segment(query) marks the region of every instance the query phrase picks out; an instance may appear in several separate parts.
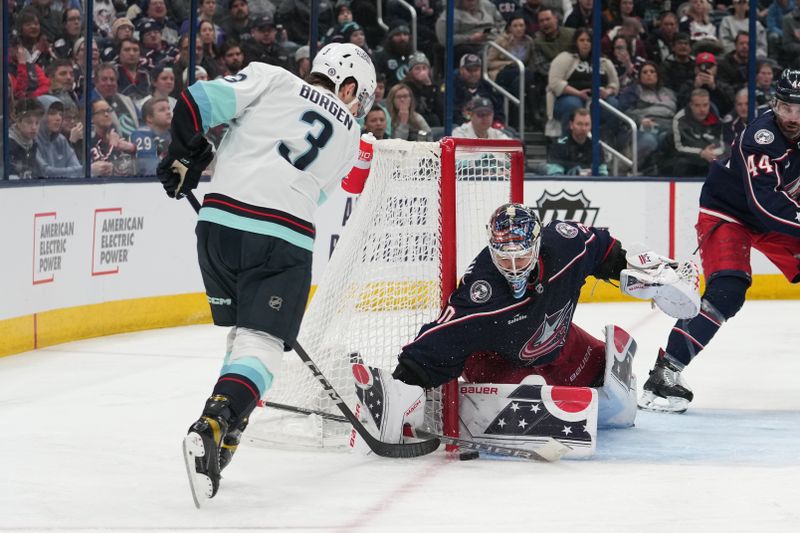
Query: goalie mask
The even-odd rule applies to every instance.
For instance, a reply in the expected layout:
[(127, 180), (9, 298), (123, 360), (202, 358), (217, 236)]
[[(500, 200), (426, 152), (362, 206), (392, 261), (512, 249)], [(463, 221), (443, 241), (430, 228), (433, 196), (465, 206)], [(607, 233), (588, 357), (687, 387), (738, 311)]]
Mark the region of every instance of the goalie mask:
[(370, 57), (359, 47), (350, 43), (331, 43), (323, 48), (314, 58), (311, 72), (323, 75), (331, 80), (335, 85), (334, 93), (338, 95), (339, 90), (344, 81), (352, 77), (357, 82), (356, 99), (358, 106), (354, 116), (358, 119), (365, 116), (372, 106), (377, 85), (375, 70)]
[(510, 285), (515, 298), (520, 298), (524, 295), (527, 285), (528, 276), (534, 268), (538, 258), (541, 239), (542, 226), (536, 213), (531, 208), (515, 203), (501, 205), (492, 215), (487, 229), (489, 236), (489, 250), (494, 264), (507, 280)]

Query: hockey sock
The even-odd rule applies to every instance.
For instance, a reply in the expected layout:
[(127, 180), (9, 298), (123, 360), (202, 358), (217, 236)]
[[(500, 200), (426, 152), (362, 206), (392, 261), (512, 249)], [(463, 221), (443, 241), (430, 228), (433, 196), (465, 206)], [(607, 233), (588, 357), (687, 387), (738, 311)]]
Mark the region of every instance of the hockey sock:
[(700, 312), (694, 318), (678, 320), (670, 333), (666, 350), (668, 358), (674, 363), (681, 368), (687, 365), (710, 341), (725, 321), (735, 315), (744, 303), (746, 290), (749, 286), (749, 282), (746, 278), (731, 276), (724, 276), (711, 279), (703, 297)]
[[(228, 373), (230, 374), (223, 374), (219, 379), (213, 390), (213, 395), (222, 395), (228, 397), (230, 401), (229, 406), (233, 416), (231, 421), (239, 421), (248, 416), (255, 408), (260, 397), (256, 385), (245, 376), (238, 374)], [(232, 427), (237, 426), (233, 422)]]

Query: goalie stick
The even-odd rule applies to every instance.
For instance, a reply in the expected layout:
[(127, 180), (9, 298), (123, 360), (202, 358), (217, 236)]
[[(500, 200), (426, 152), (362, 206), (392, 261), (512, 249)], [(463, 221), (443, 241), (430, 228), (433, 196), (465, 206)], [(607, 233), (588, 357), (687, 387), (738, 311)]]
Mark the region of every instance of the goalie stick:
[[(443, 435), (415, 428), (415, 433), (420, 437), (438, 439), (446, 444), (450, 444), (468, 450), (541, 462), (554, 462), (559, 460), (570, 448), (554, 439), (550, 438), (540, 447), (536, 451), (491, 444)], [(316, 415), (335, 422), (347, 423), (348, 419), (343, 416), (333, 414), (318, 410), (303, 408), (285, 404), (265, 401), (263, 406), (305, 415)]]
[[(321, 372), (307, 353), (296, 340), (292, 347), (342, 413), (346, 419), (364, 440), (367, 445), (375, 454), (383, 457), (400, 458), (407, 458), (425, 455), (434, 452), (440, 445), (440, 440), (436, 438), (414, 443), (400, 444), (384, 443), (373, 436), (362, 424)], [(199, 212), (200, 205), (192, 191), (188, 191), (186, 197), (196, 212)]]

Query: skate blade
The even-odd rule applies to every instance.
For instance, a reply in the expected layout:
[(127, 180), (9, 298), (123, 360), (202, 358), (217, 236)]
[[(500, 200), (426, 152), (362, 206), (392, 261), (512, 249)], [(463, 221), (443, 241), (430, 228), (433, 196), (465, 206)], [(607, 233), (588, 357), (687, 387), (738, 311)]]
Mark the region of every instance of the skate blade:
[(202, 437), (195, 433), (190, 433), (184, 438), (183, 445), (183, 453), (189, 482), (195, 506), (199, 509), (204, 501), (212, 497), (213, 487), (211, 480), (207, 475), (200, 473), (196, 471), (196, 458), (205, 456), (205, 452)]
[(649, 391), (645, 391), (639, 401), (638, 406), (640, 410), (663, 413), (678, 414), (682, 414), (688, 409), (689, 401), (684, 398), (676, 397), (672, 396), (664, 398), (660, 397)]

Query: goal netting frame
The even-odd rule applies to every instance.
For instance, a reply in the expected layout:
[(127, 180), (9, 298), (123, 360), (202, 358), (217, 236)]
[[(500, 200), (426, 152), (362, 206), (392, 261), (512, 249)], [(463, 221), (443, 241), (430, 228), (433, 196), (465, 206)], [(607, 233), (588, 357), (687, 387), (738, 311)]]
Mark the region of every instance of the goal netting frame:
[[(298, 340), (334, 388), (353, 409), (356, 401), (350, 365), (358, 358), (372, 366), (393, 370), (402, 346), (413, 340), (422, 325), (437, 318), (463, 271), (486, 243), (485, 227), (493, 210), (502, 203), (523, 200), (524, 158), (522, 143), (512, 140), (459, 139), (447, 137), (438, 142), (376, 141), (369, 178), (337, 243), (306, 312)], [(245, 439), (257, 445), (306, 446), (339, 448), (346, 446), (351, 426), (314, 415), (302, 415), (270, 408), (256, 409)], [(338, 415), (338, 410), (294, 352), (287, 352), (266, 401)], [(458, 436), (458, 405), (456, 380), (427, 394), (426, 425), (432, 430)]]

